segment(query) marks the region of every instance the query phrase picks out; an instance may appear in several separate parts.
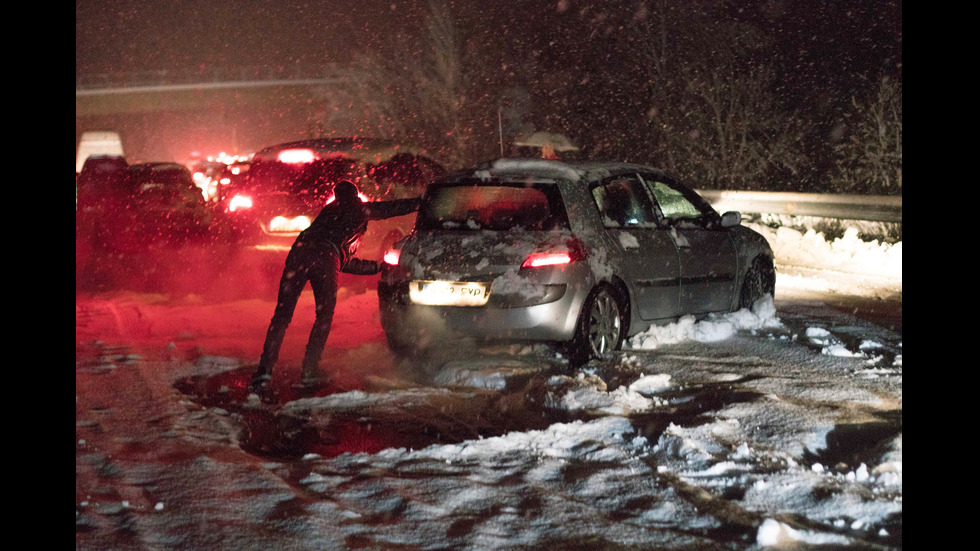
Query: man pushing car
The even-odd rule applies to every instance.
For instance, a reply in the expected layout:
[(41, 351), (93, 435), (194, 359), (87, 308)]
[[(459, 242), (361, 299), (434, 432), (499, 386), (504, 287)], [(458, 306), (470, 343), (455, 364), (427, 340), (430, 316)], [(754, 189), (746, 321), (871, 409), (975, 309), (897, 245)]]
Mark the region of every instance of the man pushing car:
[(334, 199), (324, 207), (310, 225), (298, 235), (287, 256), (279, 285), (277, 304), (266, 334), (263, 350), (257, 370), (251, 379), (250, 390), (259, 393), (267, 390), (287, 328), (292, 318), (299, 297), (308, 280), (313, 290), (315, 302), (315, 320), (308, 339), (301, 371), (301, 385), (324, 385), (329, 379), (318, 367), (330, 331), (337, 298), (339, 272), (361, 275), (372, 275), (379, 272), (379, 262), (354, 258), (358, 242), (365, 232), (369, 220), (379, 220), (407, 214), (418, 210), (419, 198), (371, 202), (362, 202), (356, 185), (345, 179), (334, 186)]

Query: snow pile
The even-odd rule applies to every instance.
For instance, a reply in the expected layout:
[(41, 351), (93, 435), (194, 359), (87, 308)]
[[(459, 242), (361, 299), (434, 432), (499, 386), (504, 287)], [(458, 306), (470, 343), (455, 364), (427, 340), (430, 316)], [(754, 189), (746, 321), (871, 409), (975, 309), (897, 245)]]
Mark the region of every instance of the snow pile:
[(763, 297), (750, 309), (742, 309), (733, 313), (722, 315), (713, 315), (704, 320), (698, 322), (694, 316), (685, 316), (676, 322), (662, 326), (654, 326), (642, 333), (636, 335), (627, 342), (630, 349), (651, 350), (662, 346), (689, 341), (708, 343), (721, 341), (729, 338), (740, 330), (753, 331), (769, 328), (778, 328), (783, 325), (776, 316), (776, 311), (772, 297)]
[(629, 385), (629, 390), (644, 394), (648, 394), (657, 392), (670, 387), (671, 376), (667, 374), (655, 374), (651, 375), (644, 375)]
[(831, 332), (824, 328), (820, 327), (807, 327), (805, 334), (807, 339), (812, 343), (818, 346), (822, 347), (821, 352), (829, 355), (843, 357), (866, 357), (862, 351), (852, 351), (847, 348), (842, 341), (835, 337)]
[(552, 376), (547, 383), (553, 390), (547, 397), (547, 406), (571, 412), (587, 412), (595, 414), (628, 416), (632, 413), (640, 413), (665, 404), (664, 400), (646, 396), (670, 387), (670, 376), (666, 374), (645, 375), (627, 386), (621, 386), (610, 392), (605, 391), (605, 382), (593, 375), (579, 374), (575, 379), (565, 376)]
[(626, 418), (613, 416), (601, 418), (588, 422), (557, 423), (539, 431), (515, 432), (503, 436), (479, 439), (452, 445), (433, 446), (410, 453), (403, 449), (381, 451), (378, 459), (395, 459), (402, 461), (422, 458), (435, 459), (448, 464), (481, 461), (496, 456), (505, 456), (511, 453), (519, 453), (527, 459), (544, 458), (572, 459), (581, 456), (582, 445), (589, 442), (597, 451), (611, 447), (624, 447), (636, 453), (647, 445), (646, 439), (635, 435), (635, 430)]
[(765, 547), (774, 546), (791, 546), (797, 543), (803, 543), (811, 545), (845, 545), (849, 543), (848, 539), (842, 536), (831, 534), (824, 534), (807, 531), (796, 530), (789, 526), (773, 519), (766, 519), (759, 528), (757, 540), (758, 544)]
[(861, 239), (857, 228), (847, 228), (843, 236), (828, 242), (823, 234), (811, 229), (803, 233), (798, 230), (783, 226), (774, 229), (763, 225), (746, 224), (764, 236), (772, 247), (777, 263), (789, 266), (799, 266), (861, 274), (898, 279), (902, 279), (902, 241), (894, 244), (881, 243), (875, 240), (865, 242)]

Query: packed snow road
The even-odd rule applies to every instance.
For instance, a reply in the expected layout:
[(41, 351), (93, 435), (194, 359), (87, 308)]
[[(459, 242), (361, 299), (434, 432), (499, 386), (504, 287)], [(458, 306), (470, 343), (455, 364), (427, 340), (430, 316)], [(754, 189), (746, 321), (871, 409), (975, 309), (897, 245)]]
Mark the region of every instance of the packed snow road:
[(340, 302), (323, 364), (335, 384), (310, 395), (292, 388), (313, 315), (313, 297), (304, 293), (286, 339), (276, 377), (281, 393), (276, 403), (264, 403), (244, 392), (274, 304), (269, 297), (232, 298), (190, 294), (83, 290), (76, 293), (76, 549), (588, 548), (593, 549), (763, 548), (784, 543), (892, 549), (902, 546), (902, 368), (901, 289), (850, 274), (862, 289), (836, 293), (818, 276), (785, 271), (779, 279), (775, 303), (699, 321), (689, 319), (636, 336), (620, 354), (574, 369), (545, 346), (458, 347), (418, 362), (398, 359), (387, 350), (377, 317), (377, 297), (366, 284), (348, 286)]

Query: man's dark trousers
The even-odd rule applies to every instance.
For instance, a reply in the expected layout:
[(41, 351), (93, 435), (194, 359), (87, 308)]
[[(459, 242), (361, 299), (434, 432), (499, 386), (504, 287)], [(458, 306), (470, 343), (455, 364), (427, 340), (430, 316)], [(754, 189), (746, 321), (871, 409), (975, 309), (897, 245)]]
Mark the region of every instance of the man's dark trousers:
[(294, 246), (287, 257), (280, 283), (276, 308), (268, 329), (262, 354), (256, 375), (271, 375), (278, 358), (279, 352), (288, 326), (292, 318), (299, 297), (308, 280), (313, 290), (316, 308), (315, 320), (310, 333), (302, 365), (302, 376), (315, 377), (319, 372), (318, 365), (330, 331), (337, 300), (338, 277), (341, 267), (340, 252), (330, 244), (323, 246)]

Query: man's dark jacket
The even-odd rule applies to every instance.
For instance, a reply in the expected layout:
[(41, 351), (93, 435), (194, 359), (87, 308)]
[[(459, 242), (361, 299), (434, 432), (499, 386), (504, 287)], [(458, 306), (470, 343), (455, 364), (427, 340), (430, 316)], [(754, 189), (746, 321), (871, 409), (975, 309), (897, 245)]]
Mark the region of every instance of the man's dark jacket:
[(334, 201), (324, 207), (308, 228), (301, 232), (293, 245), (294, 249), (314, 249), (322, 251), (326, 247), (334, 248), (340, 254), (341, 270), (357, 274), (376, 273), (376, 263), (354, 258), (359, 241), (365, 232), (369, 220), (380, 220), (415, 212), (419, 204), (419, 198), (398, 200), (373, 202), (347, 201)]

